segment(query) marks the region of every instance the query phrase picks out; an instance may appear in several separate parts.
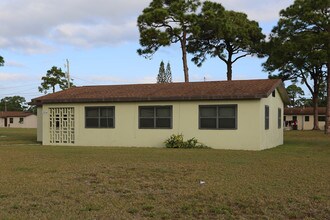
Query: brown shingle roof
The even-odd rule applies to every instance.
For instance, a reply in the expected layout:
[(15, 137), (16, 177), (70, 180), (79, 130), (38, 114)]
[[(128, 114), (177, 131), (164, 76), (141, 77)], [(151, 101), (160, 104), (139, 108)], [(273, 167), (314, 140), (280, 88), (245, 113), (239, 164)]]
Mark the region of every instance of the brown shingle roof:
[[(284, 114), (287, 115), (313, 115), (313, 107), (305, 107), (303, 108), (285, 108), (284, 110)], [(318, 107), (318, 114), (321, 115), (325, 115), (326, 111), (326, 107)]]
[(93, 102), (116, 102), (151, 101), (169, 101), (192, 100), (228, 100), (251, 99), (258, 99), (268, 97), (277, 87), (285, 103), (289, 101), (285, 90), (282, 84), (281, 80), (273, 79), (263, 79), (261, 80), (248, 80), (226, 81), (199, 82), (179, 83), (149, 84), (116, 85), (98, 86), (89, 86), (75, 87), (62, 91), (32, 99), (31, 104), (40, 105), (47, 103), (70, 103)]
[(1, 111), (0, 114), (0, 118), (13, 117), (26, 117), (33, 114), (33, 113), (28, 112), (16, 111)]

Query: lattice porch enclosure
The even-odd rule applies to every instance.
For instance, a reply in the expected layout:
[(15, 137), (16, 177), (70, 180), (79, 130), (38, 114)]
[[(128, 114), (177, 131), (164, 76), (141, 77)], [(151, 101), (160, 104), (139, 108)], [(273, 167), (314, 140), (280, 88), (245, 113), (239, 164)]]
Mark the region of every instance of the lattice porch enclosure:
[(74, 108), (51, 108), (49, 109), (50, 115), (49, 113), (50, 121), (50, 143), (61, 144), (74, 144), (75, 139), (74, 118)]

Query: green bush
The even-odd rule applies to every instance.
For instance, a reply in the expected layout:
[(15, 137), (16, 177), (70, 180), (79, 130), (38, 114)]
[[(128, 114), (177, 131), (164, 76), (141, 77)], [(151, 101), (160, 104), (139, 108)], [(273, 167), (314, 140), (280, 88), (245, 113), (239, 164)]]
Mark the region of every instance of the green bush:
[(182, 134), (176, 134), (178, 135), (172, 134), (165, 142), (165, 143), (166, 148), (208, 148), (207, 146), (201, 143), (199, 143), (197, 139), (193, 137), (194, 138), (189, 139), (186, 141), (185, 142)]

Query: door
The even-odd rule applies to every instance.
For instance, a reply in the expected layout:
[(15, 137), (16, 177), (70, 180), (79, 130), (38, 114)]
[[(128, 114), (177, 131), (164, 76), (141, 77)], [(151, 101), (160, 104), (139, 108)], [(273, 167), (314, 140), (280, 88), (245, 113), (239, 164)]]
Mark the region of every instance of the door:
[(50, 134), (50, 143), (53, 144), (74, 144), (75, 142), (74, 110), (75, 109), (71, 107), (69, 108), (49, 108), (50, 130), (49, 128)]
[(7, 118), (4, 118), (4, 127), (7, 127)]

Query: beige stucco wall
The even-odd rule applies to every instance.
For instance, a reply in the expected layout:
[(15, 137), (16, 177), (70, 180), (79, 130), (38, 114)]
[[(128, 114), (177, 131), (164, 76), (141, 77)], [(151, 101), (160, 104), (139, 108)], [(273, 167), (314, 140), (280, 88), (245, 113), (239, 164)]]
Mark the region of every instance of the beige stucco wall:
[(5, 126), (4, 121), (5, 123), (5, 119), (4, 118), (0, 118), (0, 127), (4, 127)]
[[(7, 127), (18, 128), (37, 128), (37, 116), (35, 115), (28, 115), (30, 116), (23, 117), (8, 117), (7, 120)], [(6, 119), (1, 118), (0, 123), (0, 127), (4, 127), (4, 120)], [(20, 118), (23, 118), (23, 122), (22, 123), (18, 122), (20, 121)], [(13, 118), (13, 123), (10, 123), (10, 118)]]
[[(312, 115), (306, 115), (307, 116), (309, 116), (309, 121), (305, 121), (305, 116), (305, 115), (296, 115), (297, 116), (297, 120), (298, 130), (311, 130), (313, 129), (314, 121), (314, 116)], [(319, 127), (321, 130), (324, 129), (325, 123), (324, 121), (319, 121)], [(286, 115), (286, 121), (292, 121), (293, 119), (293, 115)]]
[[(283, 143), (283, 122), (282, 124), (283, 118), (284, 106), (279, 94), (277, 90), (276, 89), (275, 97), (273, 97), (271, 93), (268, 98), (265, 98), (261, 99), (261, 103), (259, 111), (260, 119), (261, 117), (260, 123), (260, 127), (261, 149), (265, 149), (284, 144)], [(267, 131), (265, 128), (265, 105), (269, 106), (269, 128)], [(281, 128), (278, 128), (278, 108), (281, 108)]]
[[(282, 106), (281, 101), (275, 99), (275, 104), (271, 104), (273, 98), (269, 98), (264, 101), (256, 100), (230, 101), (207, 101), (199, 102), (195, 101), (173, 102), (116, 103), (88, 104), (48, 104), (38, 111), (42, 118), (39, 123), (42, 124), (43, 129), (38, 130), (38, 135), (42, 135), (43, 145), (50, 145), (49, 138), (49, 107), (74, 107), (75, 111), (75, 145), (80, 146), (125, 146), (164, 147), (164, 142), (170, 135), (182, 133), (186, 139), (194, 137), (203, 143), (210, 147), (218, 149), (233, 149), (256, 150), (269, 147), (273, 147), (283, 143), (283, 130), (279, 131), (276, 126), (276, 131), (263, 131), (264, 125), (264, 117), (259, 114), (264, 111), (261, 103), (269, 103), (272, 109), (276, 107), (276, 116), (270, 116), (276, 120), (277, 127), (277, 106)], [(238, 116), (238, 130), (200, 130), (198, 127), (198, 110), (200, 104), (205, 105), (210, 105), (237, 104)], [(173, 129), (138, 129), (138, 106), (173, 105)], [(98, 129), (85, 128), (85, 106), (115, 106), (115, 128), (96, 128)], [(268, 137), (260, 137), (265, 134)], [(275, 113), (271, 109), (271, 114)], [(280, 95), (276, 94), (278, 99)]]
[(42, 107), (38, 107), (37, 110), (37, 140), (38, 142), (42, 142), (43, 126), (42, 127), (43, 123), (42, 125), (43, 120), (42, 113)]

